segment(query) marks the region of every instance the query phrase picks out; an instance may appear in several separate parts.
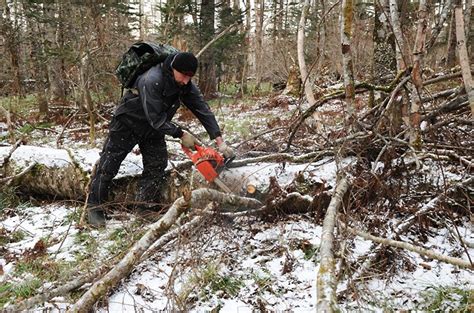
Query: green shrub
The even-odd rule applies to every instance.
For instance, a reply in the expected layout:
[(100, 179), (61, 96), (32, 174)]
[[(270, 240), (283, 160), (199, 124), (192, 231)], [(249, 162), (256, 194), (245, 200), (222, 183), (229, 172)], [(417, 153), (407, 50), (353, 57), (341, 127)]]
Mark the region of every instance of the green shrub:
[(420, 293), (423, 300), (419, 305), (419, 309), (425, 310), (429, 312), (472, 312), (474, 300), (474, 289), (463, 289), (458, 287), (444, 286), (430, 286)]
[(15, 207), (20, 204), (20, 199), (17, 194), (16, 191), (16, 187), (11, 187), (7, 186), (0, 189), (0, 214), (2, 213), (4, 209), (11, 207)]

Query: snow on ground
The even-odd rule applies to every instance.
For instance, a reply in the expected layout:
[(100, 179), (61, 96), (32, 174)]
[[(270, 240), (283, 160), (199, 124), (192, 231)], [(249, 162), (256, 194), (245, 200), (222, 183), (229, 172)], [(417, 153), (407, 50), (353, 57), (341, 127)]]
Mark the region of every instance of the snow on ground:
[[(223, 312), (250, 312), (264, 308), (271, 311), (314, 312), (316, 297), (316, 276), (318, 269), (321, 226), (307, 216), (295, 215), (274, 223), (267, 223), (252, 217), (241, 217), (231, 220), (224, 217), (218, 222), (206, 221), (193, 236), (172, 242), (136, 269), (129, 278), (110, 295), (108, 305), (100, 311), (119, 312), (177, 310), (196, 312), (208, 311), (219, 308)], [(0, 222), (0, 228), (10, 232), (21, 231), (23, 238), (16, 242), (4, 245), (9, 253), (19, 256), (32, 249), (40, 239), (50, 243), (46, 251), (53, 259), (74, 263), (79, 255), (85, 255), (86, 242), (80, 238), (85, 235), (99, 243), (95, 257), (96, 261), (105, 259), (115, 252), (109, 235), (133, 222), (133, 215), (128, 222), (111, 220), (105, 230), (77, 230), (73, 217), (77, 208), (58, 204), (52, 204), (39, 207), (18, 207)], [(400, 271), (391, 281), (375, 277), (366, 283), (363, 298), (357, 299), (348, 298), (340, 305), (343, 311), (363, 310), (382, 311), (387, 307), (395, 310), (414, 308), (423, 300), (423, 293), (436, 287), (459, 287), (467, 290), (472, 289), (473, 273), (407, 252), (407, 256), (415, 266), (415, 271)], [(266, 164), (250, 165), (244, 171), (263, 184), (271, 176), (276, 176), (281, 186), (291, 182), (299, 172), (304, 172), (307, 178), (325, 182), (334, 188), (337, 167), (333, 160), (327, 158), (308, 165), (282, 164)], [(59, 150), (55, 157), (40, 157), (52, 152), (47, 148), (41, 149), (22, 146), (16, 153), (26, 160), (30, 159), (29, 152), (49, 166), (59, 166), (69, 158), (67, 150)], [(438, 231), (423, 245), (442, 254), (451, 254), (452, 244), (448, 231)], [(89, 171), (98, 156), (98, 150), (76, 150), (73, 158), (83, 161)], [(131, 153), (123, 165), (122, 174), (140, 173), (140, 156)], [(0, 280), (7, 281), (14, 277), (14, 263), (0, 256), (0, 263), (4, 272)], [(354, 239), (353, 257), (365, 254), (373, 246), (370, 242), (360, 239)], [(466, 240), (474, 241), (473, 230), (467, 227), (458, 229)], [(474, 249), (468, 249), (469, 255), (474, 256)], [(345, 285), (341, 282), (339, 290), (344, 291)], [(461, 251), (460, 257), (466, 259), (467, 255)], [(346, 165), (352, 161), (348, 159), (342, 162)], [(15, 282), (26, 277), (15, 277)]]
[[(177, 309), (184, 309), (191, 312), (204, 312), (219, 308), (224, 312), (251, 312), (263, 308), (270, 311), (315, 312), (316, 290), (316, 277), (319, 259), (318, 252), (322, 226), (315, 224), (309, 219), (298, 215), (271, 226), (248, 218), (236, 219), (231, 225), (206, 227), (203, 232), (186, 243), (172, 243), (138, 268), (109, 299), (108, 307), (100, 312), (127, 312), (133, 308), (147, 312)], [(347, 313), (356, 310), (381, 312), (388, 308), (396, 310), (416, 308), (416, 304), (422, 301), (423, 292), (429, 288), (450, 287), (458, 287), (468, 290), (473, 288), (474, 275), (470, 271), (458, 270), (454, 266), (432, 260), (426, 260), (414, 253), (408, 253), (408, 256), (416, 266), (415, 271), (402, 271), (391, 280), (375, 279), (368, 282), (365, 286), (363, 301), (349, 299), (341, 305), (341, 309)], [(233, 278), (238, 290), (231, 296), (225, 284), (214, 286), (206, 280), (205, 273), (214, 265), (218, 274), (214, 275), (214, 279), (226, 278), (229, 286)], [(367, 251), (371, 243), (356, 238), (354, 249), (359, 255)], [(180, 299), (184, 294), (196, 302), (179, 308), (173, 300)], [(439, 237), (433, 237), (430, 243), (442, 245)], [(470, 255), (474, 255), (474, 249), (469, 249)], [(470, 232), (467, 228), (460, 232)], [(421, 264), (429, 264), (431, 268)]]
[[(185, 244), (178, 246), (176, 242), (169, 244), (164, 251), (158, 252), (154, 259), (144, 262), (109, 299), (109, 306), (101, 311), (120, 312), (134, 307), (148, 311), (179, 309), (169, 301), (184, 295), (197, 300), (197, 305), (187, 308), (194, 312), (209, 311), (218, 307), (224, 312), (253, 312), (260, 304), (272, 310), (314, 311), (316, 292), (315, 278), (316, 262), (316, 252), (322, 228), (306, 220), (294, 220), (282, 221), (269, 228), (265, 223), (257, 222), (242, 218), (223, 228), (219, 226), (205, 227), (201, 239), (193, 238)], [(206, 270), (215, 279), (223, 281), (221, 285), (216, 286), (206, 282)], [(302, 245), (310, 249), (306, 252), (297, 247)], [(235, 294), (231, 293), (232, 288), (236, 288)], [(200, 266), (188, 266), (196, 263)], [(213, 266), (216, 272), (212, 274)], [(146, 290), (145, 295), (140, 290)]]
[[(57, 259), (71, 260), (74, 246), (71, 239), (78, 230), (69, 227), (70, 221), (70, 216), (77, 209), (54, 204), (49, 206), (37, 207), (17, 207), (10, 217), (0, 221), (0, 229), (9, 232), (15, 232), (20, 239), (17, 242), (9, 243), (4, 246), (10, 255), (20, 256), (28, 250), (31, 250), (40, 240), (53, 242), (57, 240), (58, 244), (48, 247), (48, 253), (57, 254)], [(3, 266), (4, 273), (0, 276), (0, 280), (4, 280), (12, 274), (11, 272), (15, 262), (7, 262), (4, 258), (4, 256), (0, 256), (0, 265)], [(62, 241), (66, 236), (69, 240)]]
[[(252, 217), (240, 217), (233, 219), (219, 216), (214, 220), (206, 220), (193, 234), (183, 234), (135, 269), (131, 275), (109, 297), (107, 307), (101, 308), (100, 312), (155, 312), (163, 310), (177, 310), (200, 312), (218, 309), (222, 312), (253, 312), (258, 310), (301, 312), (315, 312), (316, 276), (318, 269), (321, 226), (305, 215), (293, 215), (279, 221), (268, 223)], [(52, 258), (73, 264), (87, 255), (87, 243), (92, 240), (98, 243), (92, 259), (98, 262), (121, 250), (109, 237), (134, 223), (134, 215), (125, 220), (111, 220), (103, 230), (83, 230), (76, 227), (74, 216), (78, 208), (57, 203), (43, 206), (19, 207), (0, 217), (0, 230), (22, 233), (18, 241), (4, 244), (1, 248), (18, 256), (33, 248), (40, 239), (48, 242), (47, 252)], [(340, 303), (342, 312), (420, 310), (425, 297), (434, 297), (428, 292), (442, 288), (459, 288), (472, 291), (474, 278), (473, 271), (464, 270), (408, 252), (403, 253), (415, 266), (412, 270), (400, 271), (389, 280), (375, 276), (361, 286), (360, 298), (349, 296)], [(257, 106), (240, 111), (223, 107), (216, 113), (219, 123), (225, 126), (224, 134), (231, 143), (237, 143), (269, 128), (268, 121), (288, 117), (296, 107), (274, 109), (261, 117)], [(274, 164), (248, 166), (242, 174), (248, 179), (254, 179), (260, 184), (267, 184), (269, 176), (275, 176), (280, 184), (284, 185), (294, 179), (296, 173), (303, 171), (306, 178), (316, 181), (325, 181), (330, 188), (335, 186), (336, 163), (326, 158), (308, 165)], [(48, 166), (60, 166), (72, 163), (70, 156), (89, 173), (99, 156), (100, 149), (71, 148), (76, 144), (67, 139), (64, 144), (69, 150), (52, 149), (57, 143), (45, 139), (43, 148), (22, 146), (15, 151), (12, 158), (22, 159), (26, 166), (34, 160)], [(422, 245), (443, 254), (457, 253), (456, 257), (467, 259), (467, 255), (449, 232), (441, 229), (434, 231)], [(439, 175), (435, 164), (425, 160), (420, 172), (424, 174), (428, 182), (440, 186), (464, 178), (449, 172)], [(142, 170), (141, 155), (130, 153), (123, 163), (118, 176), (139, 174)], [(19, 281), (28, 277), (15, 277), (14, 262), (4, 254), (0, 256), (1, 269), (0, 282)], [(373, 247), (371, 242), (357, 238), (353, 240), (353, 258), (363, 255)], [(459, 232), (466, 241), (474, 242), (474, 234), (470, 222), (465, 220), (466, 227), (459, 227)], [(207, 143), (210, 142), (199, 123), (194, 120), (186, 124)], [(168, 141), (168, 149), (173, 159), (183, 158), (178, 142)], [(447, 310), (458, 307), (462, 299), (454, 297), (443, 306)], [(338, 108), (327, 104), (318, 111), (333, 113)], [(0, 162), (9, 152), (11, 147), (0, 147)], [(323, 116), (329, 126), (334, 122), (333, 115)], [(338, 291), (344, 293), (345, 282), (341, 282)], [(474, 249), (468, 247), (469, 256), (474, 257)], [(275, 142), (275, 149), (279, 150), (281, 142)], [(271, 134), (261, 137), (272, 141)], [(68, 301), (63, 298), (55, 298), (60, 302)], [(401, 238), (410, 242), (412, 237)], [(64, 309), (68, 302), (59, 305)], [(100, 138), (97, 147), (103, 144)], [(56, 310), (50, 303), (49, 309)]]

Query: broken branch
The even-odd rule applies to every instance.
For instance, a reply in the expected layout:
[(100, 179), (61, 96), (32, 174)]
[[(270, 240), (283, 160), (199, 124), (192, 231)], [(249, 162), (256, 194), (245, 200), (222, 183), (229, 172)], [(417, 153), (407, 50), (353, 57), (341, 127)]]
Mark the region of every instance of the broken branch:
[(112, 288), (124, 277), (128, 275), (136, 264), (139, 263), (143, 255), (153, 243), (163, 235), (174, 224), (177, 219), (190, 205), (197, 206), (200, 204), (215, 201), (232, 205), (240, 205), (258, 208), (263, 205), (258, 200), (231, 195), (208, 189), (199, 189), (193, 191), (189, 194), (177, 199), (162, 218), (150, 226), (148, 230), (132, 247), (119, 263), (102, 278), (93, 285), (74, 305), (69, 312), (88, 312), (99, 299), (106, 294), (107, 291)]
[(467, 261), (461, 259), (443, 255), (439, 254), (427, 249), (416, 246), (406, 242), (398, 241), (386, 238), (378, 237), (365, 232), (354, 229), (350, 227), (346, 227), (348, 231), (367, 240), (370, 240), (384, 245), (388, 245), (393, 247), (405, 249), (430, 258), (434, 259), (454, 265), (465, 268), (474, 269), (474, 265)]

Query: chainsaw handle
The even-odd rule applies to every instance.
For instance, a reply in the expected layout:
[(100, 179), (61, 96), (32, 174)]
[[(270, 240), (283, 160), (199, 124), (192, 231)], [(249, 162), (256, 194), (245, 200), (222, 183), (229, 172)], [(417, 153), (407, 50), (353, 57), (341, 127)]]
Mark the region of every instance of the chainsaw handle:
[[(181, 145), (182, 149), (188, 157), (192, 159), (193, 153), (190, 148), (183, 146), (185, 145)], [(200, 145), (195, 144), (195, 150), (199, 152), (200, 151), (203, 149)]]

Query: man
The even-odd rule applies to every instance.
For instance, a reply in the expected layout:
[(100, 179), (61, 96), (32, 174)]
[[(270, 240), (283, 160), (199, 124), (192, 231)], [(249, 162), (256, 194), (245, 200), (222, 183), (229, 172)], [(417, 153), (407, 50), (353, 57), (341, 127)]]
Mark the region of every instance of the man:
[(165, 139), (165, 134), (181, 140), (182, 145), (192, 149), (197, 142), (194, 137), (171, 122), (181, 103), (191, 110), (205, 128), (211, 139), (215, 140), (219, 150), (227, 159), (234, 155), (233, 150), (225, 144), (215, 117), (199, 90), (191, 80), (197, 70), (198, 62), (195, 56), (188, 52), (180, 52), (169, 56), (164, 62), (151, 68), (136, 79), (133, 89), (127, 91), (116, 110), (109, 127), (109, 134), (102, 151), (95, 175), (92, 180), (90, 193), (88, 199), (88, 223), (94, 226), (105, 226), (105, 213), (102, 206), (107, 199), (112, 180), (116, 175), (122, 162), (128, 153), (138, 144), (143, 158), (143, 171), (138, 186), (137, 200), (144, 203), (149, 202), (155, 202), (159, 196), (160, 186), (164, 181), (164, 171), (167, 166), (168, 157)]

